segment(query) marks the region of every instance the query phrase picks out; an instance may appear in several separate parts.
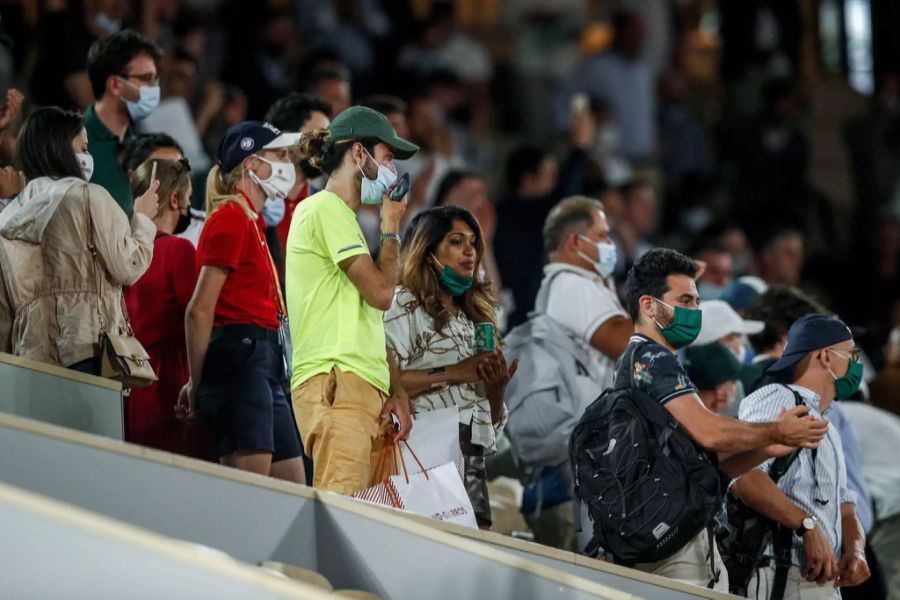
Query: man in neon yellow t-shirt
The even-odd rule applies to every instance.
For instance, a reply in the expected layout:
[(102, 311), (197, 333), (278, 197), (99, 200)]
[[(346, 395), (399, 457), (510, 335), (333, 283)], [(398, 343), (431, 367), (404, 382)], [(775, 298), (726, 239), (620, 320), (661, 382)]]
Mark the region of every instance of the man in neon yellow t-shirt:
[[(301, 155), (329, 176), (325, 189), (303, 201), (296, 209), (286, 246), (286, 287), (293, 345), (292, 401), (306, 452), (314, 461), (313, 486), (349, 495), (378, 483), (383, 475), (378, 468), (390, 437), (405, 440), (411, 427), (405, 395), (393, 379), (386, 352), (382, 312), (390, 306), (399, 275), (399, 228), (407, 200), (391, 201), (387, 193), (397, 176), (392, 159), (411, 157), (419, 147), (399, 137), (383, 115), (365, 107), (351, 107), (335, 118), (328, 129), (309, 132), (301, 143)], [(381, 204), (382, 241), (377, 261), (372, 260), (355, 214), (362, 204)], [(399, 420), (399, 430), (392, 428), (391, 414)]]

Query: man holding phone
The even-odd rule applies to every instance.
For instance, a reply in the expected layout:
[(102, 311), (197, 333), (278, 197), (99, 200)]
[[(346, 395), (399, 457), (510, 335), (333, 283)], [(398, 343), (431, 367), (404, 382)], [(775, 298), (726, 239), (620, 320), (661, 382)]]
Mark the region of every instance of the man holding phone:
[[(300, 142), (300, 157), (329, 176), (325, 188), (298, 205), (289, 232), (286, 250), (287, 304), (294, 350), (291, 388), (294, 409), (306, 453), (314, 462), (313, 486), (349, 495), (378, 483), (382, 475), (378, 469), (387, 444), (407, 437), (411, 424), (408, 413), (408, 401), (399, 384), (397, 370), (388, 364), (382, 311), (390, 307), (400, 271), (400, 225), (407, 203), (408, 178), (398, 177), (392, 160), (410, 158), (419, 148), (398, 136), (386, 118), (372, 109), (358, 106), (349, 108), (334, 119), (328, 129), (317, 129), (306, 134)], [(381, 245), (376, 260), (372, 258), (355, 215), (364, 203), (381, 207)]]

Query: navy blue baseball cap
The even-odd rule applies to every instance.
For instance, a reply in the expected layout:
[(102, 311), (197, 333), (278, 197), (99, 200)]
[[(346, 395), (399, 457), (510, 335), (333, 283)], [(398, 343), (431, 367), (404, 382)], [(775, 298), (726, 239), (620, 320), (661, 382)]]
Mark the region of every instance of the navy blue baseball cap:
[(230, 172), (249, 156), (265, 149), (274, 149), (288, 147), (298, 144), (302, 134), (298, 133), (285, 133), (268, 123), (256, 121), (246, 121), (237, 124), (228, 129), (220, 142), (217, 152), (217, 163), (224, 174)]
[(768, 372), (773, 373), (793, 367), (809, 353), (853, 338), (851, 330), (845, 323), (835, 316), (815, 314), (809, 314), (798, 319), (789, 329), (787, 342), (782, 357), (769, 367)]

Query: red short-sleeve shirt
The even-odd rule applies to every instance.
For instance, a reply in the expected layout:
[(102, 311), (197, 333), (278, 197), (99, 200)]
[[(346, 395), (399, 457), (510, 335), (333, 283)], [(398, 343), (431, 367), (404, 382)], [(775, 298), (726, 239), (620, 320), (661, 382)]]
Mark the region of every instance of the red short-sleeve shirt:
[(215, 310), (214, 325), (251, 324), (274, 330), (278, 328), (276, 292), (269, 251), (265, 241), (265, 221), (245, 195), (240, 198), (257, 218), (251, 220), (243, 208), (236, 202), (226, 202), (214, 211), (205, 223), (197, 248), (197, 268), (198, 272), (205, 266), (214, 266), (227, 269), (229, 273), (218, 299)]

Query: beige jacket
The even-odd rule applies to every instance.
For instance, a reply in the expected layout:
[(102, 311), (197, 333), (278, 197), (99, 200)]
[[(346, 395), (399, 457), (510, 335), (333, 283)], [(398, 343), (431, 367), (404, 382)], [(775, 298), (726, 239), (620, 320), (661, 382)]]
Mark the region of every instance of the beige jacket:
[[(16, 199), (0, 212), (0, 351), (66, 367), (97, 355), (100, 326), (98, 307), (111, 334), (125, 331), (121, 286), (134, 284), (150, 266), (156, 227), (145, 215), (135, 214), (130, 221), (104, 188), (73, 177), (56, 180), (42, 177), (30, 181)], [(100, 260), (103, 298), (98, 302), (92, 259), (88, 247), (88, 222), (84, 207), (83, 192), (87, 184), (94, 239)]]

